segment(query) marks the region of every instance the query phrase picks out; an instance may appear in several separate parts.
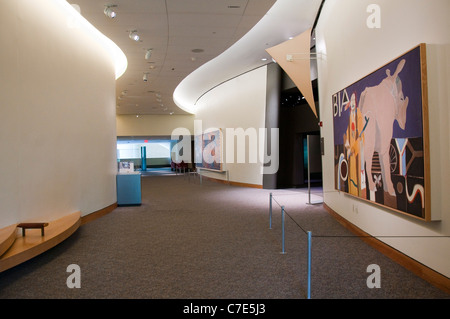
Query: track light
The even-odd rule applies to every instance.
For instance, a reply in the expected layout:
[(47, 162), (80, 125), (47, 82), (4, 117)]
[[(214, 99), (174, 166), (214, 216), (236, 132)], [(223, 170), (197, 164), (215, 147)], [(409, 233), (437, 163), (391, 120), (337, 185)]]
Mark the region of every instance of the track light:
[(134, 31), (130, 31), (129, 36), (129, 38), (137, 42), (137, 40), (138, 42), (140, 38), (138, 34), (137, 35), (137, 30), (132, 30)]
[(143, 80), (145, 82), (149, 81), (148, 80), (148, 73), (144, 73)]
[(146, 60), (149, 60), (151, 56), (152, 52), (152, 49), (148, 49), (146, 52), (145, 57)]
[(116, 16), (116, 12), (111, 8), (116, 7), (118, 6), (116, 5), (107, 5), (105, 9), (104, 8), (104, 13), (107, 17), (111, 18), (115, 18)]

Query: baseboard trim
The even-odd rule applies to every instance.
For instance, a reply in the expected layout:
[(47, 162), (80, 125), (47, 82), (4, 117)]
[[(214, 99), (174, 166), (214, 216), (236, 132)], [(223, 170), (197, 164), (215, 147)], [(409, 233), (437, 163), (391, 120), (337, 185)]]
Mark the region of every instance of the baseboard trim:
[(241, 187), (245, 187), (262, 189), (264, 187), (261, 185), (257, 184), (243, 183), (239, 182), (231, 181), (224, 180), (202, 175), (202, 179), (205, 179), (219, 183), (235, 186)]
[(104, 208), (89, 214), (81, 217), (81, 225), (83, 225), (94, 220), (99, 218), (108, 214), (118, 207), (117, 201), (116, 203), (110, 205)]
[(361, 236), (360, 238), (365, 242), (382, 253), (389, 258), (428, 282), (450, 295), (450, 278), (447, 277), (426, 266), (396, 249), (379, 240), (365, 232), (344, 218), (324, 203), (323, 206), (327, 212), (337, 220), (341, 224), (356, 235)]
[(243, 187), (253, 188), (262, 189), (263, 187), (262, 185), (254, 184), (245, 183), (237, 182), (230, 181), (229, 184), (234, 186)]

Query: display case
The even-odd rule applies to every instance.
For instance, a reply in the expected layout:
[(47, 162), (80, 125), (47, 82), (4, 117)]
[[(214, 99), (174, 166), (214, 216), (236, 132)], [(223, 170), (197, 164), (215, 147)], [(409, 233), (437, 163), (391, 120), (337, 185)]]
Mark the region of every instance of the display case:
[(117, 174), (117, 202), (118, 206), (135, 205), (140, 205), (142, 201), (141, 196), (141, 174), (136, 172), (134, 173), (121, 173)]

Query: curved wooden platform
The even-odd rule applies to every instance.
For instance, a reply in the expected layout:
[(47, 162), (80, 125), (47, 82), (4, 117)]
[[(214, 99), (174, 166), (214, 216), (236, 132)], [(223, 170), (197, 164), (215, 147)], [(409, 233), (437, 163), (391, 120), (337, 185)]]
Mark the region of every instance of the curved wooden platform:
[(45, 229), (45, 233), (43, 237), (40, 229), (27, 229), (26, 236), (22, 236), (22, 233), (17, 231), (17, 225), (8, 226), (14, 229), (8, 229), (9, 232), (12, 231), (15, 237), (12, 244), (0, 257), (0, 272), (4, 271), (28, 260), (40, 254), (62, 242), (75, 232), (81, 224), (81, 212), (77, 212), (68, 215), (56, 220), (49, 222)]
[(17, 225), (15, 224), (14, 224), (1, 229), (0, 230), (0, 257), (4, 253), (11, 247), (15, 240), (16, 236)]

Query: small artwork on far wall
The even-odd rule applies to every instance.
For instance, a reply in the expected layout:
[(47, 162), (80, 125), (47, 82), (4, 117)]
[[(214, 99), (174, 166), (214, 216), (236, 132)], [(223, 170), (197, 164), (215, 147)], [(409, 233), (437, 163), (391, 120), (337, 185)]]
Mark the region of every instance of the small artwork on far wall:
[(429, 197), (429, 171), (428, 126), (426, 66), (426, 44), (421, 44), (358, 81), (332, 95), (334, 143), (335, 189), (351, 195), (423, 220), (430, 220)]
[(222, 152), (223, 142), (222, 131), (219, 129), (212, 131), (208, 132), (204, 132), (203, 134), (195, 136), (195, 161), (197, 166), (208, 169), (222, 171), (223, 167), (222, 158)]

